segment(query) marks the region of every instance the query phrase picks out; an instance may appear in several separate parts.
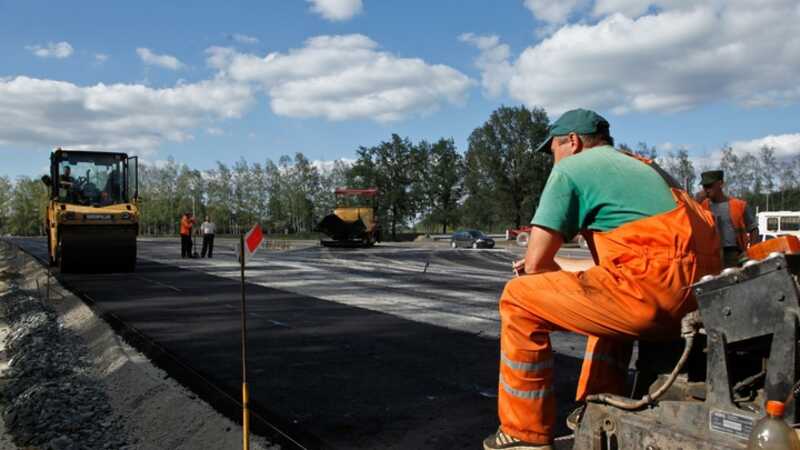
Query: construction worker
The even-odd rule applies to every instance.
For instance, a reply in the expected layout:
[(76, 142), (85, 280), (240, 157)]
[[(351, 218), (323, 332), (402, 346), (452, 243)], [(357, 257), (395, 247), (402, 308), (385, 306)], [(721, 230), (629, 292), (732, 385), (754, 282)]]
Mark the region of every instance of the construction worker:
[(210, 221), (210, 219), (207, 215), (204, 222), (200, 225), (201, 233), (203, 237), (202, 244), (201, 257), (204, 258), (207, 254), (209, 258), (213, 258), (213, 251), (215, 232), (215, 226), (214, 222)]
[[(525, 258), (513, 264), (518, 276), (507, 283), (500, 299), (501, 345), (498, 408), (500, 426), (497, 432), (484, 440), (484, 449), (551, 449), (557, 406), (553, 390), (553, 357), (549, 336), (551, 331), (572, 331), (589, 337), (576, 396), (582, 402), (588, 394), (607, 392), (622, 395), (633, 339), (677, 339), (682, 316), (698, 307), (688, 286), (702, 276), (720, 271), (719, 244), (712, 216), (652, 162), (614, 150), (608, 122), (592, 110), (569, 110), (550, 126), (548, 138), (536, 150), (552, 152), (555, 162), (537, 209)], [(582, 272), (563, 271), (555, 260), (557, 250), (579, 233), (585, 237), (597, 265)]]
[(758, 242), (758, 229), (754, 214), (745, 201), (737, 198), (726, 196), (723, 191), (724, 183), (724, 172), (720, 170), (714, 170), (701, 173), (701, 184), (706, 197), (701, 204), (711, 211), (714, 217), (721, 241), (723, 267), (738, 267), (741, 254), (746, 251), (750, 244)]
[(58, 181), (59, 186), (59, 197), (68, 201), (75, 201), (76, 194), (75, 189), (75, 179), (71, 175), (71, 169), (69, 165), (65, 165), (61, 174)]
[(186, 212), (181, 219), (180, 224), (181, 246), (181, 258), (192, 257), (192, 230), (195, 220), (191, 212)]

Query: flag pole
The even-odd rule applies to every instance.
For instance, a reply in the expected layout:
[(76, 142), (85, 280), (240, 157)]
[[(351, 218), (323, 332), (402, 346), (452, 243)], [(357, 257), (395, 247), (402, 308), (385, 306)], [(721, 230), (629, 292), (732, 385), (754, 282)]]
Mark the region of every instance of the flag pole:
[(243, 418), (243, 450), (249, 450), (249, 425), (248, 396), (246, 361), (246, 345), (247, 341), (245, 288), (245, 247), (244, 232), (240, 231), (240, 256), (241, 278), (241, 340), (242, 362), (242, 396)]

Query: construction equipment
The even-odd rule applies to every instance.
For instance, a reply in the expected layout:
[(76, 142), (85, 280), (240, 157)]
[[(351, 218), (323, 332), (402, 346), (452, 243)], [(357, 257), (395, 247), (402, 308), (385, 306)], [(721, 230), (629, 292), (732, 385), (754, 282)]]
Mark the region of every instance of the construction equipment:
[(90, 269), (133, 271), (136, 265), (136, 241), (140, 214), (138, 198), (138, 158), (119, 153), (63, 150), (59, 148), (51, 154), (50, 175), (43, 176), (42, 180), (51, 190), (45, 219), (50, 264), (58, 266), (62, 272)]
[[(716, 276), (707, 276), (692, 287), (700, 309), (686, 316), (682, 323), (683, 343), (640, 342), (632, 398), (603, 394), (590, 396), (574, 436), (574, 450), (612, 450), (617, 449), (678, 450), (745, 449), (749, 435), (756, 421), (764, 415), (765, 400), (789, 401), (796, 394), (800, 375), (798, 346), (800, 311), (797, 277), (800, 272), (800, 254), (786, 254), (774, 252), (761, 261), (750, 260), (741, 268), (728, 268)], [(787, 405), (785, 416), (789, 424), (797, 423), (800, 415), (797, 401)]]
[(378, 188), (361, 189), (345, 188), (337, 188), (335, 192), (336, 206), (332, 213), (324, 217), (317, 227), (317, 231), (322, 232), (331, 239), (321, 239), (320, 243), (324, 246), (371, 246), (380, 240), (380, 228), (377, 218), (377, 208)]

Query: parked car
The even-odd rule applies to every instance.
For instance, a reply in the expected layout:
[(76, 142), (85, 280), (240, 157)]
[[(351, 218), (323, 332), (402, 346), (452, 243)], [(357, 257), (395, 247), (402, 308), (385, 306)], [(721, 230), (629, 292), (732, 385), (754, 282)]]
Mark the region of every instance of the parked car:
[(476, 230), (464, 230), (453, 233), (451, 240), (451, 248), (493, 248), (495, 245), (495, 241), (480, 231)]

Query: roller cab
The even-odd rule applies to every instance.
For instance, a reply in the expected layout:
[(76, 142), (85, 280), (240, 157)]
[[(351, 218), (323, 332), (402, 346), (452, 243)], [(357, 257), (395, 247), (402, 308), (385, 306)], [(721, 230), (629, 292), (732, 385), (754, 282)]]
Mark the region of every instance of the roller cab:
[(45, 221), (50, 263), (59, 267), (62, 272), (87, 271), (134, 271), (136, 266), (137, 240), (140, 215), (138, 196), (138, 159), (123, 153), (76, 151), (58, 149), (51, 154), (50, 175), (41, 179), (51, 189)]

